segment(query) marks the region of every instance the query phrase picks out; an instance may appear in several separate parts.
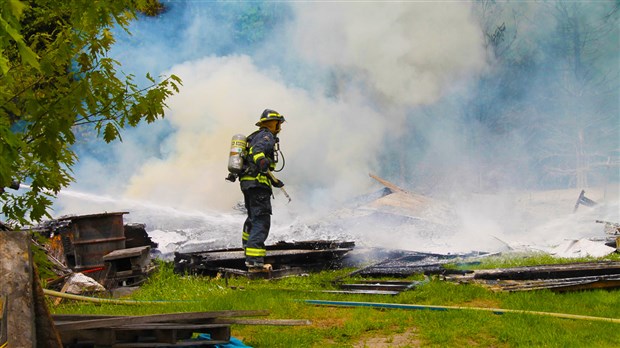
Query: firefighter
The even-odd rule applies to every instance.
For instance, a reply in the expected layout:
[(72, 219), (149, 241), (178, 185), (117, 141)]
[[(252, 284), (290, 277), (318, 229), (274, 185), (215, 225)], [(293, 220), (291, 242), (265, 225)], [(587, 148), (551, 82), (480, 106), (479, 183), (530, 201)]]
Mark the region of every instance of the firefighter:
[(256, 125), (259, 129), (247, 137), (247, 155), (246, 160), (247, 168), (240, 177), (240, 186), (244, 197), (245, 207), (247, 211), (247, 217), (243, 226), (242, 243), (245, 251), (246, 265), (249, 271), (258, 271), (263, 269), (266, 252), (265, 243), (270, 230), (272, 209), (271, 203), (272, 191), (272, 186), (279, 188), (284, 186), (281, 180), (273, 181), (270, 172), (275, 169), (277, 161), (277, 149), (279, 140), (277, 136), (285, 119), (282, 115), (273, 110), (265, 109)]

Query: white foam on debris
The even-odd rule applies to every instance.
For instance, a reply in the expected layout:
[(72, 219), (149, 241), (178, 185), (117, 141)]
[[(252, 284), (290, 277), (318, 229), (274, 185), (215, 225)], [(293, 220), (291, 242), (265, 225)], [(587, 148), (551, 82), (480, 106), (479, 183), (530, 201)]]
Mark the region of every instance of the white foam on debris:
[(158, 244), (157, 249), (163, 254), (170, 254), (178, 250), (181, 245), (187, 241), (187, 238), (184, 234), (174, 231), (152, 230), (154, 231), (147, 232), (152, 241)]
[[(559, 257), (605, 256), (615, 250), (600, 241), (587, 241), (605, 237), (604, 225), (595, 220), (619, 221), (617, 200), (604, 202), (593, 207), (581, 206), (574, 212), (574, 205), (579, 193), (574, 190), (515, 194), (493, 195), (475, 195), (467, 197), (466, 203), (455, 204), (407, 192), (396, 192), (321, 215), (313, 216), (295, 213), (288, 205), (275, 206), (271, 229), (267, 244), (273, 244), (279, 241), (337, 240), (354, 241), (357, 247), (373, 247), (445, 254), (480, 252), (530, 251), (546, 252)], [(176, 251), (189, 252), (241, 246), (241, 231), (245, 217), (244, 212), (237, 212), (208, 219), (152, 221), (160, 228), (149, 233), (154, 241), (160, 243), (161, 253), (169, 256)], [(574, 243), (570, 249), (566, 243)], [(593, 198), (601, 199), (593, 194)]]
[[(280, 241), (338, 240), (355, 242), (357, 247), (385, 248), (445, 254), (454, 253), (483, 252), (495, 253), (512, 250), (553, 252), (560, 257), (607, 254), (611, 249), (599, 240), (605, 237), (605, 225), (595, 221), (620, 222), (619, 190), (615, 187), (586, 190), (586, 197), (598, 203), (594, 206), (575, 205), (580, 193), (577, 189), (523, 192), (505, 192), (489, 194), (467, 194), (460, 197), (430, 197), (402, 190), (392, 192), (381, 190), (352, 201), (338, 209), (325, 212), (311, 212), (304, 210), (294, 202), (274, 199), (271, 231), (265, 244), (274, 244)], [(161, 209), (154, 205), (114, 206), (106, 200), (106, 205), (99, 210), (129, 211), (124, 217), (125, 223), (143, 223), (149, 236), (158, 244), (156, 251), (164, 258), (171, 258), (174, 252), (188, 252), (241, 247), (241, 232), (247, 215), (237, 207), (233, 207), (227, 212), (186, 212), (173, 209)], [(567, 241), (579, 241), (569, 250), (566, 245)], [(601, 248), (594, 250), (592, 243)], [(587, 244), (585, 239), (593, 241)]]
[(603, 243), (586, 239), (580, 239), (578, 240), (569, 240), (549, 250), (549, 254), (559, 257), (568, 258), (598, 257), (604, 257), (616, 251), (616, 249), (608, 246)]

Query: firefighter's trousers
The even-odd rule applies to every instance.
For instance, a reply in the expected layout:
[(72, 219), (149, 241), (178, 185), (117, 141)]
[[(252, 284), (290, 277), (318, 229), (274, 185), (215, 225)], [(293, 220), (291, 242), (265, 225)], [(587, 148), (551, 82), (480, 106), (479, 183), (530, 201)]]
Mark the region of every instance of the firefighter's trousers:
[(246, 210), (248, 215), (243, 226), (242, 242), (245, 252), (246, 262), (253, 263), (263, 264), (266, 253), (265, 242), (269, 234), (271, 219), (272, 208), (271, 203), (271, 190), (260, 187), (253, 187), (243, 191)]

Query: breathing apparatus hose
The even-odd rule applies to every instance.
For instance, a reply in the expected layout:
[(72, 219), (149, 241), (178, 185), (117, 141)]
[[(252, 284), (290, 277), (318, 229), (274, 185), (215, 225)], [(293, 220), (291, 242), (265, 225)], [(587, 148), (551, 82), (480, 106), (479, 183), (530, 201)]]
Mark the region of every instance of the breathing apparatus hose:
[(278, 157), (281, 157), (282, 159), (282, 166), (278, 169), (274, 169), (273, 172), (278, 172), (282, 171), (285, 165), (285, 159), (283, 153), (280, 148), (279, 146), (279, 142), (276, 142), (276, 148), (274, 152), (274, 154), (276, 157), (276, 162), (278, 162)]

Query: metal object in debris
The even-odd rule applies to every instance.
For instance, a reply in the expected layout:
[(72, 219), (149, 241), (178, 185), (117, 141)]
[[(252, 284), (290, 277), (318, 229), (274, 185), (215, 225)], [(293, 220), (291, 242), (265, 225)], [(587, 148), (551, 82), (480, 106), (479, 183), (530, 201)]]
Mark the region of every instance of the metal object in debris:
[(590, 207), (595, 206), (597, 203), (594, 201), (586, 197), (585, 196), (585, 190), (582, 190), (579, 196), (574, 208), (573, 213), (577, 211), (578, 207), (580, 204), (583, 205)]
[(129, 212), (115, 212), (113, 213), (107, 213), (66, 217), (72, 222), (73, 239), (72, 243), (75, 256), (75, 270), (81, 270), (100, 267), (104, 266), (103, 256), (112, 251), (125, 248), (125, 240), (123, 219), (123, 215)]

